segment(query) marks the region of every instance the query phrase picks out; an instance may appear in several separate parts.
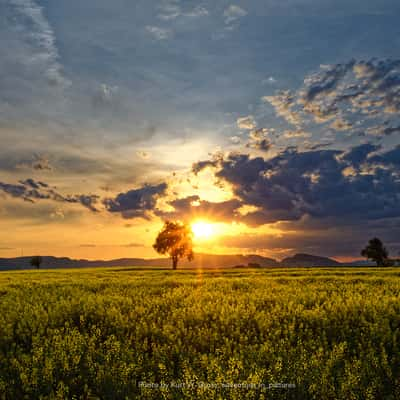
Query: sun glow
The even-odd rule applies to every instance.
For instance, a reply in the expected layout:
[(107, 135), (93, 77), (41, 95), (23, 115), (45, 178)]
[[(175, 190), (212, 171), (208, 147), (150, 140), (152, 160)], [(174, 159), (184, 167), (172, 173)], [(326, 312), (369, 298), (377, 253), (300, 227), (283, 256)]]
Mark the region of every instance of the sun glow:
[(200, 239), (204, 240), (210, 238), (215, 234), (213, 225), (207, 222), (203, 221), (196, 221), (191, 224), (191, 228), (195, 239)]

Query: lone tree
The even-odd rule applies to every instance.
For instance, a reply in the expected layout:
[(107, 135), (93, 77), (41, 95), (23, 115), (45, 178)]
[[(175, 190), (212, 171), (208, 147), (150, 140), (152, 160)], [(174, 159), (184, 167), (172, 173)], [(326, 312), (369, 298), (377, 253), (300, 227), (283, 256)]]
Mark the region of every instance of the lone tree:
[(389, 265), (388, 251), (384, 246), (382, 242), (379, 238), (374, 238), (369, 241), (367, 246), (361, 251), (361, 255), (376, 262), (378, 267), (381, 267)]
[(34, 256), (30, 261), (30, 265), (37, 268), (38, 269), (39, 269), (41, 264), (42, 264), (43, 260), (41, 256)]
[(179, 222), (166, 221), (162, 229), (159, 233), (153, 246), (156, 251), (161, 254), (168, 254), (172, 260), (172, 266), (175, 271), (177, 268), (178, 260), (185, 257), (190, 261), (194, 258), (192, 239), (193, 234), (191, 228), (186, 224)]

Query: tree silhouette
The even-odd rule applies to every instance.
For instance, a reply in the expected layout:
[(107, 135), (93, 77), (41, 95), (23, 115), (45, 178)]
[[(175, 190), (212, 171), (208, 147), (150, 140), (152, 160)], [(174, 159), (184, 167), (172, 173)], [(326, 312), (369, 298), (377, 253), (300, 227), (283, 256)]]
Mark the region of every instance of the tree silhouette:
[(38, 269), (40, 268), (40, 264), (41, 266), (43, 260), (41, 256), (34, 256), (30, 261), (30, 265), (37, 268)]
[(378, 238), (374, 238), (369, 241), (367, 246), (361, 251), (361, 255), (376, 262), (378, 267), (381, 267), (389, 265), (388, 252), (386, 248), (383, 245), (382, 241)]
[(161, 254), (168, 254), (172, 261), (172, 266), (175, 271), (177, 268), (178, 260), (185, 257), (190, 261), (194, 258), (192, 239), (193, 234), (191, 228), (186, 224), (179, 222), (166, 221), (162, 229), (159, 233), (153, 246), (156, 251)]

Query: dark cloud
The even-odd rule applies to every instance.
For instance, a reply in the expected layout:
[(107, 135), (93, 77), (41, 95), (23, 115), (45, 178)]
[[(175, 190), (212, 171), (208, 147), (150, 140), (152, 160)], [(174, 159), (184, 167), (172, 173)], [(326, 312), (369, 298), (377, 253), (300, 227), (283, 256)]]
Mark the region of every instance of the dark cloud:
[(40, 181), (37, 181), (37, 182), (30, 178), (27, 179), (23, 181), (20, 181), (21, 185), (28, 186), (34, 189), (47, 188), (49, 187), (49, 185)]
[(343, 160), (347, 161), (348, 162), (353, 166), (357, 168), (362, 164), (367, 161), (367, 157), (372, 153), (380, 149), (380, 146), (369, 144), (371, 143), (366, 143), (353, 148), (347, 153), (343, 156)]
[(346, 64), (339, 64), (330, 66), (321, 73), (312, 76), (308, 78), (305, 82), (306, 86), (304, 92), (303, 97), (306, 102), (310, 102), (316, 99), (319, 95), (323, 94), (326, 95), (330, 93), (338, 87), (338, 85), (345, 76), (349, 70), (353, 68), (355, 61), (351, 61)]
[(214, 167), (218, 165), (218, 161), (210, 161), (206, 160), (208, 161), (201, 161), (197, 162), (192, 165), (192, 169), (193, 173), (197, 174), (198, 173), (202, 170), (208, 167)]
[(99, 196), (95, 195), (77, 195), (73, 196), (67, 196), (66, 201), (73, 203), (78, 203), (89, 209), (91, 211), (96, 212), (98, 211), (96, 207), (96, 205), (99, 199)]
[(390, 167), (399, 173), (400, 163), (400, 145), (399, 145), (395, 148), (390, 150), (383, 154), (378, 154), (371, 158), (371, 162), (373, 162), (378, 163), (382, 165), (386, 165)]
[(268, 139), (262, 139), (258, 141), (257, 141), (253, 144), (253, 148), (263, 151), (267, 151), (270, 150), (272, 145), (271, 144)]
[(198, 218), (208, 218), (215, 221), (231, 221), (237, 218), (239, 215), (238, 209), (242, 206), (242, 202), (238, 200), (234, 199), (222, 202), (212, 202), (201, 200), (199, 196), (195, 195), (168, 202), (168, 204), (174, 208), (174, 211), (166, 212), (158, 210), (157, 215), (165, 219), (169, 219), (192, 220)]
[(385, 135), (390, 135), (394, 133), (400, 134), (400, 126), (395, 126), (397, 127), (390, 127), (384, 128), (383, 133)]
[(162, 184), (151, 186), (153, 185), (146, 185), (138, 189), (134, 189), (127, 192), (118, 194), (114, 199), (110, 198), (104, 199), (103, 202), (106, 208), (110, 212), (115, 212), (120, 213), (125, 218), (139, 218), (149, 219), (152, 211), (155, 211), (158, 198), (161, 196), (165, 195), (168, 187), (166, 183), (160, 183)]
[(9, 184), (1, 182), (0, 183), (0, 190), (12, 196), (13, 197), (18, 197), (23, 199), (27, 201), (33, 201), (26, 197), (27, 190), (28, 191), (26, 186), (22, 185)]
[(29, 178), (17, 184), (11, 184), (0, 182), (0, 190), (15, 198), (19, 198), (25, 201), (33, 203), (39, 200), (52, 200), (58, 202), (81, 204), (83, 206), (94, 212), (98, 211), (96, 205), (100, 197), (96, 195), (69, 195), (65, 196), (59, 193), (52, 188), (50, 188), (48, 184)]
[(268, 160), (260, 157), (252, 158), (246, 154), (230, 154), (226, 158), (210, 163), (202, 162), (193, 166), (193, 170), (197, 172), (210, 165), (216, 167), (215, 176), (231, 185), (235, 196), (245, 205), (256, 206), (258, 210), (242, 216), (242, 220), (249, 225), (258, 225), (281, 221), (295, 221), (307, 215), (317, 218), (335, 217), (339, 219), (349, 219), (353, 221), (370, 220), (382, 218), (392, 218), (400, 216), (400, 210), (398, 206), (400, 189), (399, 171), (399, 159), (400, 147), (377, 155), (369, 156), (380, 149), (376, 146), (368, 144), (352, 148), (349, 152), (337, 150), (321, 150), (300, 152), (293, 148), (285, 151)]

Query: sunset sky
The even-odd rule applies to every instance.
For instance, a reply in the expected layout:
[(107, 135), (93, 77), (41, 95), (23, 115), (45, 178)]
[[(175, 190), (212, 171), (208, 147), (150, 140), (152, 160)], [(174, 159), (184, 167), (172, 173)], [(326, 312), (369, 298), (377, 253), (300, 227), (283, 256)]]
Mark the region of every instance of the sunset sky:
[(214, 235), (196, 241), (196, 250), (214, 253), (256, 253), (281, 259), (298, 251), (342, 259), (359, 258), (360, 249), (373, 235), (381, 238), (394, 256), (400, 252), (400, 2), (396, 0), (248, 0), (244, 1), (114, 0), (0, 0), (0, 257), (38, 254), (94, 259), (129, 257), (156, 257), (152, 244), (165, 219), (211, 222)]

